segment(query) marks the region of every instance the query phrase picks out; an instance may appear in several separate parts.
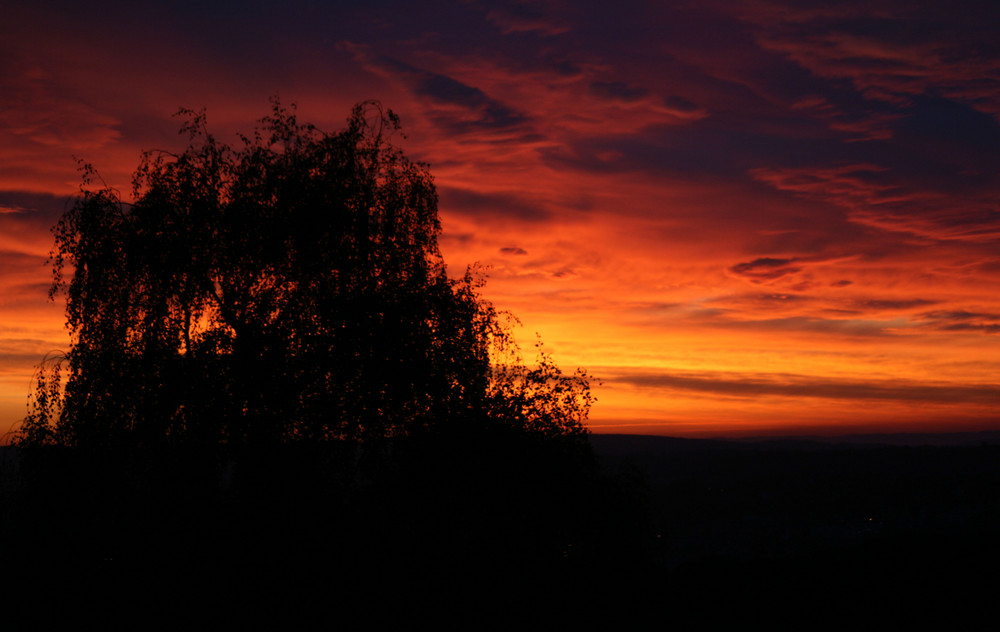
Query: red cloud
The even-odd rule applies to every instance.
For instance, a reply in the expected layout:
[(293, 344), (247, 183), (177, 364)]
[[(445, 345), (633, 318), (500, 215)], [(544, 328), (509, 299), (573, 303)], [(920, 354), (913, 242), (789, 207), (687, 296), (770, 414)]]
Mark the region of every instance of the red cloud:
[(793, 259), (765, 258), (756, 259), (750, 262), (736, 264), (728, 269), (733, 274), (747, 279), (755, 283), (759, 283), (776, 279), (802, 271), (800, 266), (792, 265), (797, 261)]
[[(765, 49), (780, 53), (817, 76), (830, 79), (847, 79), (866, 98), (896, 105), (907, 104), (909, 97), (935, 92), (961, 100), (987, 114), (1000, 117), (1000, 84), (990, 78), (1000, 74), (1000, 58), (994, 52), (995, 32), (984, 25), (996, 19), (984, 3), (980, 8), (985, 14), (978, 17), (976, 9), (959, 11), (948, 9), (946, 4), (917, 5), (901, 2), (885, 2), (881, 12), (868, 4), (842, 5), (829, 8), (794, 7), (777, 3), (744, 3), (738, 11), (757, 28), (757, 42)], [(906, 21), (891, 18), (894, 14), (907, 15)]]

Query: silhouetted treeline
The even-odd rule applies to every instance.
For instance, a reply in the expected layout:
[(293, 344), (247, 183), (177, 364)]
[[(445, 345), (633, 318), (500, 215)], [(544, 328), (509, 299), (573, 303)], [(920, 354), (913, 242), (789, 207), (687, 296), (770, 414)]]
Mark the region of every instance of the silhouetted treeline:
[(325, 604), (361, 612), (380, 595), (414, 603), (455, 603), (455, 595), (534, 594), (534, 587), (572, 582), (578, 568), (615, 566), (639, 555), (644, 537), (623, 534), (642, 522), (621, 517), (643, 511), (623, 501), (614, 479), (601, 474), (590, 451), (585, 423), (593, 399), (585, 370), (565, 375), (538, 344), (537, 364), (526, 366), (506, 320), (480, 293), (482, 277), (471, 268), (458, 279), (448, 277), (438, 246), (437, 194), (427, 166), (409, 161), (389, 140), (400, 128), (395, 114), (370, 101), (355, 107), (344, 130), (324, 133), (275, 101), (270, 115), (234, 149), (208, 133), (205, 114), (183, 110), (188, 145), (181, 153), (148, 152), (134, 174), (131, 203), (86, 164), (80, 196), (55, 226), (52, 296), (65, 296), (71, 348), (41, 362), (27, 415), (17, 434), (18, 481), (5, 496), (6, 559), (27, 576), (14, 583), (29, 612), (46, 613), (46, 605), (88, 607), (109, 599), (108, 611), (153, 610), (164, 594), (248, 618), (275, 603), (275, 617), (320, 612)]
[(298, 121), (294, 111), (274, 102), (272, 112), (235, 148), (209, 134), (204, 112), (183, 111), (188, 145), (182, 153), (147, 152), (133, 175), (134, 200), (128, 202), (87, 164), (80, 196), (54, 226), (52, 296), (65, 296), (71, 348), (42, 361), (27, 416), (17, 432), (20, 445), (109, 446), (271, 446), (275, 444), (348, 440), (371, 441), (431, 431), (462, 431), (468, 425), (553, 436), (583, 435), (592, 398), (585, 370), (565, 376), (540, 347), (536, 366), (525, 365), (506, 321), (480, 293), (483, 278), (471, 268), (459, 278), (449, 278), (437, 241), (441, 230), (434, 181), (426, 165), (409, 161), (390, 140), (399, 129), (398, 117), (372, 101), (356, 106), (345, 128), (330, 134)]

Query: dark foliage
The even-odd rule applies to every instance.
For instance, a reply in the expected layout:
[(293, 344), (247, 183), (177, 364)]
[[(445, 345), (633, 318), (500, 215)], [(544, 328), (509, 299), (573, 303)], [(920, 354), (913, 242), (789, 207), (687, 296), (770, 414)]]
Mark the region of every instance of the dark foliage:
[(55, 227), (53, 295), (65, 292), (71, 348), (44, 361), (16, 449), (17, 473), (0, 475), (0, 559), (17, 572), (3, 588), (11, 615), (26, 614), (41, 628), (85, 620), (234, 626), (243, 623), (376, 625), (435, 616), (486, 627), (516, 625), (526, 613), (573, 607), (600, 576), (642, 568), (649, 540), (635, 484), (601, 473), (583, 426), (592, 400), (586, 372), (564, 375), (538, 344), (538, 364), (525, 367), (502, 314), (480, 296), (481, 278), (471, 271), (450, 280), (438, 249), (437, 196), (426, 166), (409, 162), (388, 140), (399, 126), (393, 115), (370, 103), (356, 107), (345, 129), (331, 135), (299, 122), (278, 103), (240, 148), (226, 147), (206, 132), (204, 114), (185, 112), (190, 145), (180, 154), (148, 153), (136, 173), (131, 205), (109, 188), (90, 189), (98, 175), (86, 167), (83, 195)]
[(557, 591), (568, 596), (602, 570), (633, 560), (641, 528), (620, 518), (638, 509), (598, 467), (584, 425), (592, 400), (586, 372), (564, 375), (540, 347), (536, 366), (525, 366), (504, 319), (479, 293), (483, 280), (471, 270), (451, 280), (438, 249), (437, 195), (427, 166), (410, 162), (390, 142), (399, 122), (373, 102), (357, 105), (343, 131), (324, 133), (275, 103), (271, 114), (237, 149), (224, 145), (206, 131), (204, 114), (184, 111), (189, 146), (181, 153), (148, 152), (134, 176), (134, 203), (126, 203), (87, 166), (82, 195), (55, 228), (53, 296), (65, 292), (71, 348), (44, 361), (17, 443), (18, 473), (0, 499), (0, 557), (21, 573), (11, 589), (17, 611), (43, 615), (42, 626), (89, 615), (192, 616), (231, 627), (236, 620), (287, 619), (310, 615), (344, 623), (357, 614), (372, 627), (380, 614), (443, 611), (460, 603), (498, 603)]
[(91, 189), (97, 173), (87, 165), (82, 196), (55, 227), (53, 296), (65, 291), (72, 346), (66, 355), (43, 364), (32, 405), (20, 431), (20, 445), (252, 445), (339, 440), (374, 441), (428, 431), (446, 433), (467, 426), (582, 438), (591, 398), (586, 373), (564, 376), (544, 353), (536, 369), (524, 368), (495, 309), (477, 294), (481, 283), (470, 270), (459, 280), (449, 279), (436, 242), (440, 231), (435, 186), (425, 165), (411, 162), (389, 142), (399, 120), (373, 102), (357, 105), (343, 130), (328, 135), (274, 102), (272, 113), (235, 149), (207, 133), (204, 113), (181, 111), (190, 143), (183, 153), (148, 152), (134, 176), (134, 203), (126, 205), (112, 188)]

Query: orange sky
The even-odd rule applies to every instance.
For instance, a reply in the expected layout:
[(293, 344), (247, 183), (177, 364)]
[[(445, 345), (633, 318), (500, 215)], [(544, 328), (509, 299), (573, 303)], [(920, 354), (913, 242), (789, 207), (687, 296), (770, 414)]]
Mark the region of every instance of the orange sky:
[(1000, 49), (995, 36), (1000, 10), (982, 2), (849, 2), (836, 4), (755, 0), (584, 5), (571, 1), (430, 3), (381, 2), (346, 8), (265, 1), (165, 8), (158, 3), (108, 3), (104, 6), (15, 1), (0, 27), (0, 434), (23, 415), (33, 367), (47, 353), (68, 347), (60, 304), (48, 303), (50, 228), (80, 185), (74, 156), (94, 164), (108, 183), (126, 192), (142, 149), (181, 149), (176, 109), (207, 107), (210, 128), (228, 141), (267, 112), (270, 95), (298, 104), (300, 117), (330, 131), (341, 127), (353, 103), (374, 97), (401, 116), (406, 137), (397, 140), (411, 157), (429, 162), (441, 195), (442, 251), (455, 275), (475, 261), (492, 267), (485, 295), (520, 318), (527, 351), (537, 331), (564, 370), (583, 365), (603, 380), (591, 418), (593, 431), (682, 435), (1000, 429), (1000, 297)]

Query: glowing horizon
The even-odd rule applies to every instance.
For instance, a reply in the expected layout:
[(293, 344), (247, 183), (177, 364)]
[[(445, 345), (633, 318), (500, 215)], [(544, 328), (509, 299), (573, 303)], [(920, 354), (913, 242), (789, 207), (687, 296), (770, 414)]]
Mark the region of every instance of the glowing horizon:
[(340, 128), (354, 103), (374, 98), (401, 116), (405, 136), (396, 140), (410, 158), (428, 162), (440, 193), (441, 250), (454, 276), (476, 261), (490, 269), (484, 296), (523, 321), (518, 337), (528, 357), (536, 331), (565, 372), (582, 366), (601, 379), (590, 429), (686, 436), (1000, 429), (1000, 300), (992, 290), (1000, 280), (1000, 59), (992, 26), (1000, 22), (1000, 7), (934, 2), (913, 6), (898, 0), (811, 6), (777, 0), (585, 7), (554, 1), (448, 5), (422, 14), (404, 2), (350, 9), (259, 3), (249, 7), (162, 8), (94, 14), (77, 5), (13, 7), (0, 33), (0, 313), (0, 435), (23, 414), (34, 365), (48, 352), (68, 347), (60, 305), (47, 302), (52, 226), (80, 184), (74, 156), (94, 165), (108, 184), (127, 194), (142, 150), (182, 148), (176, 109), (206, 107), (210, 130), (228, 143), (252, 129), (274, 94), (322, 129)]

